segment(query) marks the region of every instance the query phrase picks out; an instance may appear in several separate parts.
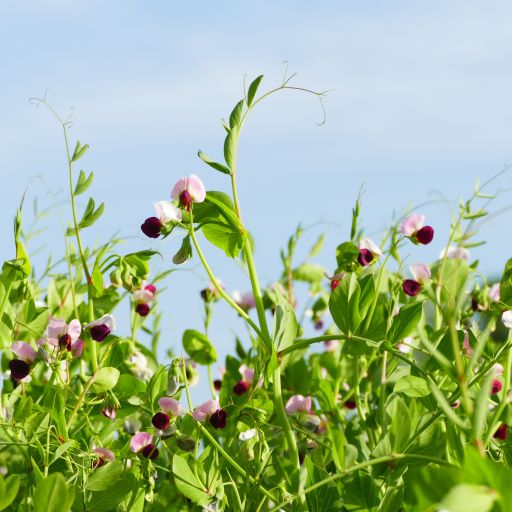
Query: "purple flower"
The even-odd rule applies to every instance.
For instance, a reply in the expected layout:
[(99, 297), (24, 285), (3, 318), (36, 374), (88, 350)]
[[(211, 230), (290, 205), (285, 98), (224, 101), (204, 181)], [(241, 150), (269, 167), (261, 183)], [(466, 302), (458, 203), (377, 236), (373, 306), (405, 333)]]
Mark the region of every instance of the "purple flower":
[(421, 290), (422, 286), (420, 283), (414, 280), (410, 279), (405, 279), (402, 284), (402, 288), (405, 294), (412, 297), (416, 296)]
[(227, 421), (227, 414), (223, 409), (219, 409), (212, 414), (209, 419), (210, 423), (214, 428), (219, 429), (224, 429), (226, 425)]
[(250, 384), (243, 380), (241, 380), (235, 384), (233, 388), (233, 392), (237, 395), (240, 396), (246, 393), (250, 387)]
[(153, 460), (157, 458), (159, 454), (158, 450), (152, 442), (152, 437), (149, 433), (145, 432), (140, 432), (133, 436), (130, 442), (130, 446), (131, 450), (135, 453), (141, 452), (144, 457), (149, 458)]
[(157, 238), (160, 236), (160, 232), (163, 225), (159, 218), (155, 217), (149, 217), (140, 226), (142, 231), (147, 237), (152, 238)]
[(138, 315), (142, 317), (144, 317), (148, 315), (151, 309), (148, 303), (141, 302), (136, 305), (135, 310)]
[[(83, 348), (83, 341), (79, 339), (81, 332), (81, 325), (79, 319), (73, 319), (68, 325), (64, 320), (50, 317), (46, 331), (49, 343), (52, 345), (64, 349), (72, 353), (73, 356), (78, 357), (81, 355)], [(42, 344), (47, 340), (43, 339)]]
[(217, 379), (213, 381), (213, 385), (215, 390), (218, 391), (220, 391), (222, 387), (222, 380), (218, 379)]
[(375, 259), (383, 255), (379, 247), (369, 238), (364, 238), (360, 240), (359, 246), (359, 250), (358, 261), (361, 266), (367, 266)]
[(106, 314), (99, 319), (92, 322), (86, 325), (86, 328), (89, 329), (92, 339), (96, 341), (100, 342), (104, 341), (107, 336), (114, 330), (116, 329), (116, 325), (115, 318), (110, 314)]
[(502, 382), (500, 380), (496, 379), (495, 378), (492, 382), (491, 393), (493, 395), (498, 393), (502, 390), (503, 386)]
[(161, 397), (158, 402), (160, 407), (165, 413), (169, 413), (176, 417), (181, 416), (182, 412), (182, 407), (180, 403), (176, 400), (170, 397)]
[(31, 363), (36, 359), (37, 353), (30, 344), (22, 341), (17, 341), (12, 344), (11, 349), (14, 354), (20, 359), (28, 363)]
[(142, 453), (144, 457), (149, 458), (154, 461), (159, 455), (159, 451), (154, 444), (150, 443), (142, 448), (141, 453)]
[(508, 431), (508, 427), (506, 424), (502, 424), (496, 431), (493, 436), (493, 437), (497, 439), (504, 440), (503, 441), (507, 439)]
[(30, 365), (26, 362), (22, 360), (16, 359), (12, 359), (14, 360), (9, 361), (9, 366), (11, 373), (12, 378), (18, 381), (22, 380), (29, 375), (30, 371)]
[(432, 241), (434, 234), (434, 229), (430, 226), (424, 226), (425, 216), (417, 213), (413, 213), (406, 217), (401, 226), (401, 230), (404, 235), (408, 237), (416, 243), (419, 243), (424, 245), (428, 244)]
[(213, 427), (219, 429), (223, 429), (226, 425), (227, 418), (227, 414), (224, 410), (220, 408), (219, 400), (217, 396), (215, 399), (210, 399), (205, 402), (196, 408), (192, 413), (193, 418), (197, 421), (203, 422), (204, 421), (209, 420)]

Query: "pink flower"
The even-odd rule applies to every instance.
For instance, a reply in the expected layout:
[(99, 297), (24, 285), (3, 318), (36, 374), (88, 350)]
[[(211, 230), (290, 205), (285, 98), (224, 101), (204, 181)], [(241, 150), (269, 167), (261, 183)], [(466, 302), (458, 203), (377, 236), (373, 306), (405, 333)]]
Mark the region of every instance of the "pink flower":
[(471, 357), (473, 353), (473, 350), (470, 344), (469, 338), (469, 334), (465, 331), (464, 330), (463, 349), (464, 350), (465, 350), (467, 356)]
[(500, 376), (503, 374), (504, 370), (504, 369), (503, 365), (499, 363), (496, 363), (491, 367), (490, 372), (491, 372), (496, 376)]
[(413, 213), (404, 219), (401, 226), (401, 230), (404, 235), (412, 239), (414, 242), (426, 245), (432, 241), (435, 232), (431, 226), (424, 226), (425, 220), (425, 216), (417, 213)]
[(217, 396), (215, 399), (210, 399), (194, 409), (192, 413), (193, 418), (197, 421), (202, 422), (206, 421), (213, 414), (220, 408), (219, 400)]
[(246, 311), (255, 307), (255, 300), (254, 296), (252, 292), (247, 292), (241, 295), (238, 290), (234, 290), (232, 294), (233, 299), (238, 306)]
[(35, 359), (37, 357), (37, 353), (30, 344), (26, 343), (22, 341), (17, 341), (12, 344), (11, 349), (18, 358), (19, 359), (24, 361), (28, 363), (32, 363)]
[(505, 327), (509, 329), (512, 329), (512, 310), (506, 310), (502, 315), (502, 321)]
[(181, 222), (182, 218), (182, 214), (180, 210), (172, 203), (168, 201), (162, 201), (154, 203), (154, 207), (158, 218), (162, 224), (170, 221), (177, 222)]
[(247, 365), (243, 364), (239, 366), (239, 371), (244, 381), (250, 384), (252, 384), (254, 377), (254, 369), (247, 366)]
[(180, 403), (176, 400), (170, 397), (161, 397), (158, 402), (160, 407), (165, 413), (169, 413), (176, 417), (181, 416), (182, 412), (182, 407)]
[(421, 290), (422, 286), (420, 283), (414, 280), (410, 279), (405, 279), (402, 284), (402, 288), (405, 294), (412, 297), (416, 296)]
[(488, 296), (491, 301), (496, 302), (500, 301), (500, 282), (493, 284), (490, 288), (488, 292)]
[[(81, 325), (79, 319), (72, 319), (68, 326), (64, 320), (50, 317), (48, 324), (46, 333), (49, 341), (53, 346), (63, 348), (72, 353), (73, 356), (78, 357), (81, 355), (83, 348), (83, 341), (79, 339), (81, 332)], [(42, 343), (43, 345), (46, 340), (43, 340)]]
[(191, 175), (188, 177), (183, 177), (179, 179), (173, 188), (171, 194), (172, 198), (179, 201), (180, 206), (185, 207), (189, 212), (192, 203), (200, 203), (204, 201), (206, 196), (206, 192), (203, 184), (200, 178), (195, 175)]
[(420, 263), (410, 264), (410, 270), (415, 280), (421, 284), (422, 284), (431, 279), (431, 272), (428, 266), (424, 264)]
[(114, 461), (115, 457), (114, 453), (110, 450), (106, 448), (100, 447), (94, 447), (93, 450), (102, 460)]
[(460, 259), (469, 260), (470, 256), (470, 252), (466, 249), (455, 245), (452, 245), (442, 250), (440, 254), (440, 258), (456, 259)]
[(293, 395), (287, 402), (285, 408), (287, 414), (290, 415), (296, 412), (305, 412), (309, 414), (312, 409), (312, 398), (309, 396), (305, 397), (302, 395)]
[(150, 284), (145, 285), (143, 282), (143, 286), (139, 289), (135, 290), (133, 293), (133, 300), (137, 302), (142, 302), (146, 303), (154, 300), (156, 293), (156, 288), (154, 285)]
[(107, 406), (101, 409), (101, 414), (106, 417), (113, 420), (114, 419), (116, 418), (116, 412), (117, 414), (116, 408), (115, 408), (111, 406)]
[(503, 385), (501, 381), (497, 379), (494, 379), (492, 382), (491, 391), (490, 391), (492, 395), (499, 393), (503, 387)]
[(367, 266), (375, 259), (383, 255), (379, 247), (369, 238), (364, 238), (360, 240), (359, 246), (359, 250), (358, 261), (361, 266)]
[(150, 433), (144, 432), (139, 432), (133, 436), (130, 442), (130, 447), (133, 452), (136, 453), (140, 452), (144, 447), (148, 446), (152, 441), (152, 437)]

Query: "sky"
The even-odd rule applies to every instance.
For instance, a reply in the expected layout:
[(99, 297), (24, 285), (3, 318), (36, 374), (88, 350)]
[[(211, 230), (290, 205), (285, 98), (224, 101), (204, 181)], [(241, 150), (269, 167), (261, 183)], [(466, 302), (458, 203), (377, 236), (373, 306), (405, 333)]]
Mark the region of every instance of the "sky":
[[(31, 97), (44, 96), (65, 118), (74, 106), (70, 136), (91, 146), (79, 167), (96, 174), (92, 192), (97, 203), (105, 201), (107, 210), (94, 229), (83, 232), (86, 243), (102, 243), (118, 232), (127, 238), (127, 250), (153, 248), (163, 253), (154, 271), (168, 269), (181, 240), (150, 241), (139, 232), (141, 221), (153, 214), (152, 202), (167, 199), (174, 182), (182, 175), (199, 174), (209, 190), (229, 190), (229, 181), (196, 158), (198, 148), (220, 160), (224, 133), (220, 121), (243, 95), (243, 83), (263, 73), (262, 91), (275, 87), (283, 77), (286, 60), (295, 85), (329, 92), (325, 101), (326, 123), (318, 127), (323, 112), (314, 97), (289, 91), (275, 95), (255, 110), (243, 131), (239, 155), (239, 186), (244, 220), (256, 240), (256, 261), (262, 283), (270, 283), (280, 275), (279, 250), (299, 222), (309, 228), (300, 251), (303, 255), (322, 230), (328, 239), (318, 261), (334, 271), (334, 248), (349, 236), (351, 208), (363, 183), (362, 221), (366, 232), (376, 239), (392, 218), (411, 206), (427, 203), (421, 209), (437, 233), (430, 247), (410, 250), (410, 259), (434, 260), (446, 242), (450, 220), (459, 198), (471, 195), (476, 178), (484, 181), (512, 163), (511, 122), (512, 58), (511, 3), (506, 1), (354, 2), (343, 1), (211, 2), (21, 0), (0, 2), (0, 204), (1, 260), (13, 257), (12, 218), (26, 188), (28, 205), (37, 197), (42, 208), (52, 206), (51, 217), (42, 223), (47, 229), (31, 246), (32, 250), (44, 247), (35, 257), (36, 263), (63, 250), (63, 238), (57, 209), (68, 215), (66, 163), (61, 131), (48, 111), (27, 101)], [(187, 328), (202, 329), (199, 292), (208, 282), (196, 259), (185, 266), (188, 271), (171, 274), (159, 303), (165, 313), (162, 347), (180, 350), (181, 332)], [(509, 172), (490, 185), (488, 192), (498, 193), (479, 237), (488, 243), (471, 253), (484, 274), (498, 275), (511, 253), (512, 176)], [(240, 322), (226, 306), (219, 306), (210, 332), (221, 358), (233, 351), (233, 331), (242, 332)], [(214, 247), (205, 251), (215, 272), (230, 290), (250, 287), (242, 270)], [(194, 397), (205, 393), (204, 375)], [(28, 225), (32, 219), (28, 208), (24, 219)]]

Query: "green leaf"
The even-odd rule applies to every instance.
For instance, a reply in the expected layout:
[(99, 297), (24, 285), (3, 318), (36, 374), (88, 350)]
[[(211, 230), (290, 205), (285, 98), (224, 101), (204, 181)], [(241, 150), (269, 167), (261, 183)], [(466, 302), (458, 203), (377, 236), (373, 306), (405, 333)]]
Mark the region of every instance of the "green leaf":
[(221, 172), (225, 174), (231, 175), (231, 171), (225, 166), (219, 163), (214, 161), (204, 153), (203, 152), (199, 150), (197, 154), (200, 159), (208, 165), (216, 170)]
[(288, 301), (284, 297), (280, 297), (279, 302), (276, 304), (273, 325), (273, 340), (274, 346), (277, 352), (281, 351), (292, 345), (297, 337), (298, 325), (294, 309)]
[(394, 343), (402, 340), (411, 334), (417, 327), (421, 320), (423, 312), (423, 302), (409, 304), (401, 307), (397, 315), (393, 318), (393, 322), (386, 338), (392, 343)]
[(247, 96), (247, 106), (249, 107), (251, 106), (259, 86), (264, 76), (265, 75), (261, 75), (252, 81), (248, 89)]
[(80, 141), (77, 141), (73, 155), (70, 162), (74, 162), (80, 159), (85, 153), (89, 147), (89, 145), (87, 144), (83, 146), (81, 145)]
[(359, 310), (359, 303), (361, 295), (361, 289), (354, 274), (351, 274), (349, 278), (348, 275), (335, 290), (331, 294), (329, 300), (329, 309), (334, 321), (343, 334), (347, 334), (355, 332), (362, 319)]
[(176, 454), (173, 456), (172, 469), (176, 485), (178, 489), (181, 493), (195, 504), (204, 507), (211, 502), (212, 498), (208, 493), (207, 490), (195, 474), (190, 468), (186, 460), (182, 457)]
[(127, 374), (122, 374), (119, 378), (117, 383), (114, 389), (116, 396), (121, 399), (130, 397), (146, 391), (146, 384), (139, 379), (131, 375)]
[(311, 283), (315, 283), (323, 280), (325, 276), (325, 268), (321, 265), (310, 263), (302, 263), (298, 268), (293, 269), (292, 276), (294, 280), (307, 282)]
[(187, 329), (183, 334), (183, 347), (192, 360), (203, 365), (209, 365), (217, 361), (217, 357), (216, 350), (207, 337), (203, 334), (195, 330)]
[(105, 207), (103, 201), (96, 210), (95, 205), (94, 199), (90, 198), (87, 205), (83, 216), (79, 224), (79, 228), (84, 228), (89, 227), (92, 225), (100, 218), (104, 211)]
[(94, 173), (92, 172), (91, 172), (88, 177), (83, 170), (80, 170), (80, 172), (78, 180), (74, 192), (75, 196), (77, 196), (85, 192), (91, 185), (93, 181), (94, 177)]
[(20, 485), (20, 479), (19, 475), (14, 474), (7, 477), (0, 477), (0, 511), (5, 509), (11, 505), (14, 501), (18, 493)]
[(428, 396), (431, 392), (426, 381), (422, 378), (411, 375), (404, 377), (397, 381), (394, 387), (394, 393), (402, 393), (410, 397), (416, 398)]
[(124, 471), (124, 464), (120, 461), (112, 461), (95, 470), (94, 472), (87, 482), (86, 489), (90, 491), (103, 491), (115, 486)]
[(237, 258), (244, 245), (244, 237), (238, 230), (234, 230), (230, 225), (221, 223), (209, 223), (202, 226), (202, 230), (203, 234), (208, 241), (220, 249), (224, 251), (227, 256), (231, 258)]
[(359, 249), (355, 243), (351, 242), (346, 242), (339, 245), (336, 249), (336, 259), (339, 271), (351, 272), (357, 269), (359, 265), (357, 260), (359, 253)]
[(103, 367), (98, 370), (95, 377), (92, 387), (93, 392), (100, 393), (112, 389), (116, 384), (119, 378), (120, 374), (119, 369), (112, 367)]
[(500, 285), (500, 300), (506, 304), (510, 307), (512, 307), (512, 257), (506, 262)]
[(235, 160), (237, 141), (237, 129), (231, 129), (228, 133), (225, 139), (224, 146), (224, 157), (227, 165), (232, 171), (234, 166)]
[(244, 104), (244, 100), (240, 100), (236, 105), (230, 115), (229, 122), (230, 128), (231, 130), (236, 129), (237, 131), (240, 127), (242, 116)]
[[(115, 480), (110, 480), (111, 484), (106, 490), (91, 492), (91, 498), (88, 503), (88, 510), (96, 512), (109, 512), (117, 510), (117, 506), (133, 491), (137, 489), (137, 482), (133, 474), (129, 473), (125, 473), (122, 477)], [(114, 463), (111, 462), (106, 465), (105, 468)]]
[(386, 414), (389, 416), (390, 424), (389, 428), (391, 447), (394, 453), (400, 453), (406, 448), (412, 431), (411, 426), (411, 417), (407, 406), (401, 397), (396, 394), (392, 394), (388, 399), (386, 406)]
[(498, 497), (498, 494), (495, 489), (485, 486), (462, 483), (452, 488), (439, 504), (438, 510), (445, 510), (451, 512), (487, 512), (492, 510), (494, 504)]
[(70, 510), (74, 500), (75, 491), (71, 485), (67, 484), (64, 476), (59, 473), (52, 473), (45, 479), (39, 482), (36, 486), (33, 497), (34, 512), (66, 512)]

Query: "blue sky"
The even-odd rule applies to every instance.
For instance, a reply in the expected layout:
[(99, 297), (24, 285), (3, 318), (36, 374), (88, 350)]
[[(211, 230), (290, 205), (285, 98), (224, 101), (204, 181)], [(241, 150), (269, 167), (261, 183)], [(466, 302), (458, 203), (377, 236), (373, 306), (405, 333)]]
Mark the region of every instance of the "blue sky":
[[(299, 73), (294, 83), (319, 90), (331, 90), (326, 101), (327, 123), (318, 128), (321, 111), (315, 99), (288, 91), (273, 98), (256, 110), (243, 135), (240, 151), (240, 192), (245, 221), (256, 239), (256, 259), (263, 282), (273, 281), (279, 274), (279, 249), (299, 221), (313, 226), (305, 250), (321, 230), (327, 231), (327, 245), (319, 261), (330, 267), (334, 264), (333, 248), (347, 237), (351, 208), (362, 182), (365, 186), (362, 217), (366, 230), (377, 238), (395, 211), (442, 196), (452, 202), (470, 193), (477, 176), (483, 180), (512, 162), (511, 126), (512, 42), (510, 2), (370, 2), (322, 1), (314, 2), (143, 2), (50, 0), (0, 3), (1, 120), (0, 125), (0, 219), (2, 260), (12, 256), (11, 219), (26, 185), (30, 202), (36, 196), (45, 207), (53, 203), (49, 191), (64, 199), (66, 173), (61, 132), (48, 112), (29, 103), (27, 98), (48, 93), (49, 102), (64, 115), (74, 105), (72, 136), (92, 146), (81, 165), (95, 172), (94, 199), (107, 202), (106, 212), (95, 230), (84, 234), (89, 243), (102, 242), (119, 229), (130, 241), (127, 247), (160, 249), (165, 257), (159, 268), (166, 269), (179, 243), (178, 238), (152, 243), (139, 234), (139, 224), (152, 213), (152, 201), (165, 199), (178, 176), (198, 172), (209, 189), (228, 190), (226, 178), (205, 166), (196, 157), (197, 148), (218, 159), (222, 153), (223, 130), (219, 122), (242, 95), (243, 78), (265, 74), (263, 89), (276, 85), (282, 77), (284, 60), (289, 61), (290, 71)], [(182, 329), (202, 327), (197, 292), (207, 283), (196, 261), (187, 266), (197, 272), (172, 275), (165, 298), (167, 334), (161, 342), (178, 348)], [(499, 272), (512, 251), (510, 209), (484, 224), (482, 235), (489, 243), (474, 253), (485, 273)], [(452, 210), (450, 204), (437, 202), (421, 209), (436, 230), (435, 242), (419, 254), (411, 248), (411, 258), (434, 259), (445, 242)], [(239, 329), (238, 321), (222, 305), (211, 332), (222, 356), (232, 350), (232, 330)], [(207, 251), (216, 272), (231, 289), (249, 287), (244, 275), (234, 263), (225, 261), (216, 248)], [(58, 253), (64, 245), (57, 214), (45, 224), (51, 228), (33, 245)], [(489, 190), (504, 190), (492, 207), (496, 212), (511, 205), (510, 173)]]

